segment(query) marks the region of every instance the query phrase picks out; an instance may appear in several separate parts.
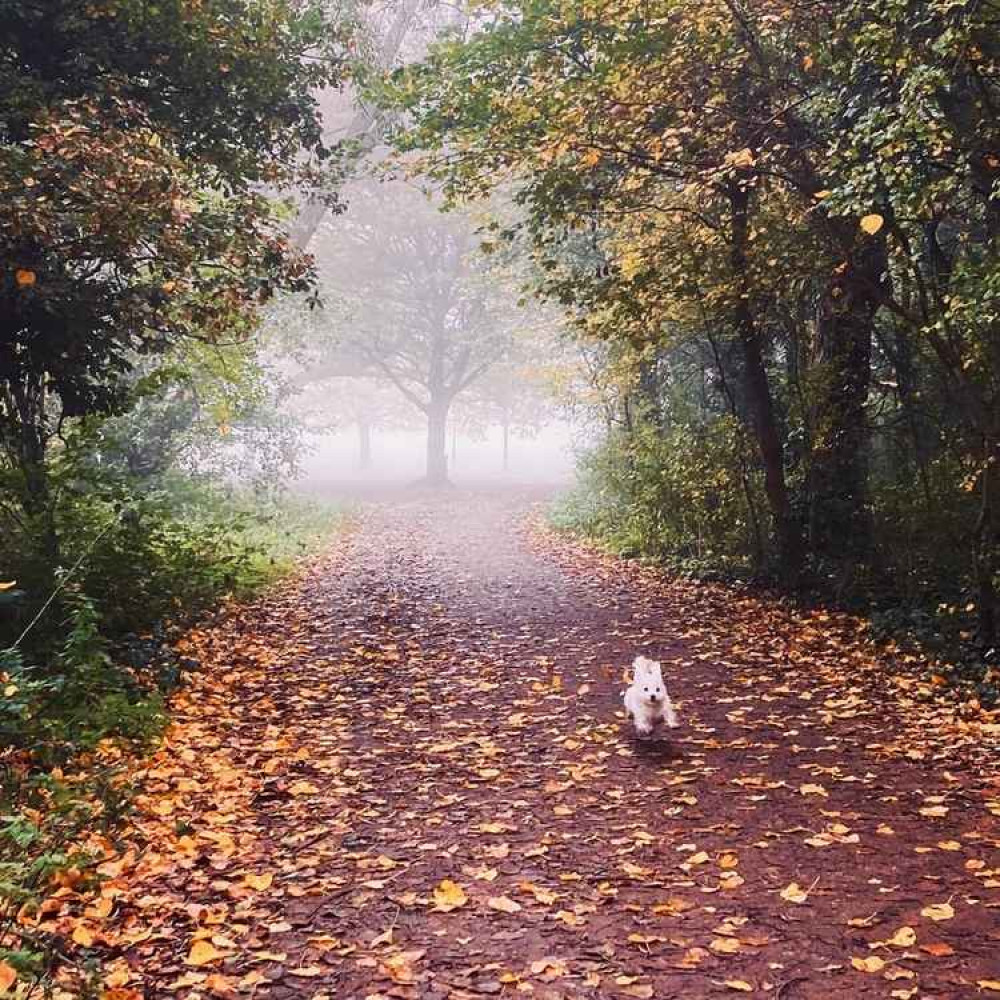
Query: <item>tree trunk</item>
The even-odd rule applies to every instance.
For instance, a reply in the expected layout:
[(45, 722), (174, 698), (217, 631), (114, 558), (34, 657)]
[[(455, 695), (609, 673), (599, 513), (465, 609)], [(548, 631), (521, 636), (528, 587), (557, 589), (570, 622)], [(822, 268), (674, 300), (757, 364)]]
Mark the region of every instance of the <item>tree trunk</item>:
[(503, 437), (503, 463), (502, 468), (505, 473), (509, 470), (509, 447), (510, 429), (509, 424), (505, 422), (502, 427)]
[(998, 544), (1000, 540), (1000, 454), (1000, 447), (996, 441), (986, 441), (983, 450), (983, 467), (980, 478), (980, 511), (974, 535), (974, 563), (977, 591), (978, 641), (984, 650), (994, 647), (997, 640), (998, 614), (998, 600), (996, 588), (996, 578), (998, 567)]
[(449, 406), (447, 401), (433, 400), (427, 410), (428, 428), (427, 445), (426, 481), (430, 485), (436, 487), (448, 485), (447, 434), (447, 418)]
[(868, 426), (865, 408), (870, 386), (873, 325), (878, 306), (878, 292), (886, 267), (885, 247), (881, 240), (868, 240), (827, 289), (819, 309), (818, 326), (822, 387), (809, 474), (809, 534), (812, 551), (818, 556), (843, 563), (848, 576), (870, 554), (872, 540), (872, 525), (866, 503), (868, 470), (867, 456)]
[(457, 428), (453, 426), (451, 440), (451, 466), (453, 470), (456, 467), (457, 463)]
[(746, 398), (764, 470), (764, 486), (772, 518), (777, 548), (778, 573), (784, 585), (794, 587), (801, 573), (803, 552), (801, 533), (792, 513), (784, 471), (784, 452), (769, 385), (759, 334), (750, 304), (747, 252), (749, 237), (749, 189), (737, 179), (729, 189), (732, 217), (732, 238), (730, 260), (738, 294), (734, 317), (743, 358)]
[(357, 424), (359, 435), (358, 441), (359, 447), (357, 468), (362, 471), (370, 469), (372, 462), (372, 430), (371, 425), (366, 419), (359, 419)]
[(23, 380), (13, 379), (7, 383), (4, 393), (9, 422), (5, 430), (9, 451), (17, 465), (22, 478), (23, 488), (21, 499), (22, 506), (31, 523), (31, 530), (37, 552), (44, 562), (46, 573), (53, 574), (59, 563), (61, 554), (46, 458), (46, 393), (43, 379), (39, 376), (28, 376)]

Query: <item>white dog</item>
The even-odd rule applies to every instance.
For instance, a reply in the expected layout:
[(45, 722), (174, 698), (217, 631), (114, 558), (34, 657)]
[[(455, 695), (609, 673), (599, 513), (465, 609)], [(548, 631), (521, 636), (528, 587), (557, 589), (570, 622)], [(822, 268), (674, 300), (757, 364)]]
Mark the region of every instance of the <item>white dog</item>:
[(664, 685), (660, 663), (642, 656), (637, 656), (633, 663), (633, 674), (631, 684), (624, 693), (624, 703), (627, 714), (633, 720), (637, 735), (642, 738), (650, 736), (658, 724), (664, 723), (671, 728), (676, 728), (679, 724), (670, 698)]

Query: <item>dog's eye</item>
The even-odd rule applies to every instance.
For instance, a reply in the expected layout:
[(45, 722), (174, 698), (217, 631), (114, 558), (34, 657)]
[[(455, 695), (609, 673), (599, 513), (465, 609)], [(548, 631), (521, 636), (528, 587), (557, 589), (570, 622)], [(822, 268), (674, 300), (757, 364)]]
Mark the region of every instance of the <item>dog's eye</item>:
[(645, 688), (644, 689), (644, 693), (649, 693), (649, 688), (647, 687)]

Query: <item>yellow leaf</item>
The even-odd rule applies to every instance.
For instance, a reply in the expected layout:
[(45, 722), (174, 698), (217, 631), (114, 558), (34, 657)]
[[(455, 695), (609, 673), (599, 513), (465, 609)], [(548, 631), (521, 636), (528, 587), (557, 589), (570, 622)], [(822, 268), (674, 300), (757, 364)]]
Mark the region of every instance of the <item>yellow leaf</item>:
[(271, 887), (273, 880), (273, 873), (258, 874), (248, 873), (244, 878), (244, 883), (250, 888), (256, 891), (264, 891)]
[(921, 910), (921, 915), (935, 921), (941, 921), (950, 919), (954, 917), (955, 911), (949, 902), (933, 904), (926, 907)]
[(817, 784), (802, 784), (799, 789), (801, 795), (816, 795), (824, 797), (828, 797), (828, 793), (824, 786)]
[(977, 980), (977, 986), (981, 989), (992, 992), (996, 992), (1000, 993), (1000, 980)]
[(893, 936), (884, 943), (896, 947), (910, 947), (916, 943), (917, 936), (915, 931), (912, 927), (904, 926), (897, 930)]
[(748, 147), (735, 152), (727, 154), (725, 159), (726, 165), (741, 168), (752, 167), (756, 161), (752, 152)]
[(657, 915), (667, 915), (672, 916), (677, 915), (693, 908), (695, 904), (681, 898), (671, 897), (663, 903), (657, 904), (652, 907), (652, 912)]
[(801, 904), (806, 902), (808, 898), (809, 892), (798, 885), (798, 882), (793, 882), (780, 892), (781, 897), (787, 901), (797, 904)]
[(522, 910), (522, 906), (515, 901), (505, 896), (498, 896), (494, 897), (490, 897), (487, 904), (490, 908), (505, 913), (515, 913)]
[(94, 942), (94, 937), (90, 930), (83, 924), (78, 924), (74, 929), (72, 935), (72, 940), (77, 944), (83, 947), (91, 947)]
[(740, 951), (740, 944), (738, 940), (730, 937), (720, 938), (712, 939), (708, 947), (713, 951), (720, 954), (732, 954)]
[(450, 912), (468, 903), (468, 898), (461, 886), (449, 879), (445, 879), (434, 889), (433, 896), (436, 908), (442, 912)]
[(0, 582), (0, 592), (6, 591), (11, 589), (16, 586), (16, 581), (7, 581), (5, 582)]
[(18, 269), (15, 274), (15, 279), (18, 287), (24, 288), (34, 286), (36, 282), (36, 273), (28, 269)]
[(948, 806), (938, 805), (921, 807), (919, 811), (922, 816), (934, 818), (947, 816), (949, 810)]
[(864, 216), (860, 221), (860, 225), (863, 231), (870, 235), (874, 235), (880, 231), (884, 224), (884, 218), (879, 214), (874, 213)]
[(743, 992), (753, 992), (753, 986), (748, 982), (741, 980), (725, 980), (724, 985), (730, 989)]
[(226, 956), (207, 940), (198, 940), (193, 944), (185, 961), (186, 964), (197, 967), (213, 963), (220, 960)]
[(869, 973), (879, 973), (885, 966), (885, 961), (877, 956), (871, 956), (865, 958), (851, 957), (851, 965), (857, 970)]

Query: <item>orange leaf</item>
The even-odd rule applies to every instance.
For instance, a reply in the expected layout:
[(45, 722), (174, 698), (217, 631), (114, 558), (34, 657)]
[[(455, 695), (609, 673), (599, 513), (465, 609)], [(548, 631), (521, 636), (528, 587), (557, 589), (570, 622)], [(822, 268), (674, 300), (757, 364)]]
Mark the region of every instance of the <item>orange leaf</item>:
[(0, 991), (7, 991), (16, 983), (18, 976), (14, 968), (5, 962), (0, 961)]
[(954, 954), (954, 950), (951, 946), (944, 942), (932, 942), (927, 944), (921, 945), (921, 950), (935, 957), (945, 957)]

